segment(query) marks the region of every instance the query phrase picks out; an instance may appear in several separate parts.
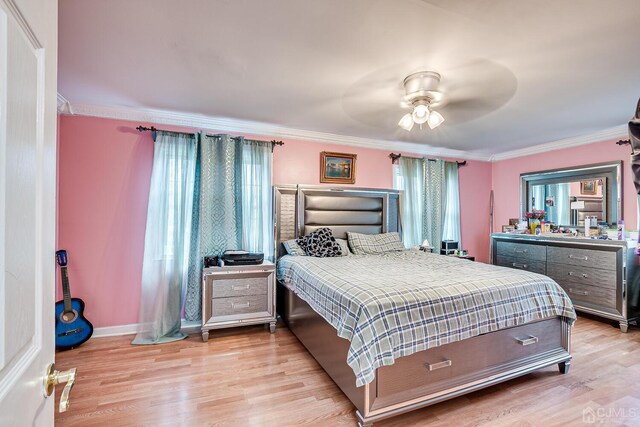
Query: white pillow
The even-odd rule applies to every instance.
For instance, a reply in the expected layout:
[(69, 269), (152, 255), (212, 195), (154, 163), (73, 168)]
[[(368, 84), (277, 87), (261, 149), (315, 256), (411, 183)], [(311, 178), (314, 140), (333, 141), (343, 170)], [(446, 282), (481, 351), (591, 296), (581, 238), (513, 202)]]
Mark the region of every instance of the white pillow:
[(346, 239), (343, 239), (335, 238), (336, 242), (338, 242), (341, 248), (342, 254), (342, 256), (347, 256), (352, 255), (349, 245)]
[(283, 245), (286, 251), (289, 255), (296, 256), (307, 256), (307, 255), (303, 249), (299, 246), (295, 239), (294, 239), (282, 242)]
[(395, 251), (403, 251), (405, 248), (400, 238), (399, 233), (395, 232), (389, 233), (385, 233), (374, 235), (363, 234), (359, 233), (347, 232), (349, 245), (355, 255), (378, 254)]

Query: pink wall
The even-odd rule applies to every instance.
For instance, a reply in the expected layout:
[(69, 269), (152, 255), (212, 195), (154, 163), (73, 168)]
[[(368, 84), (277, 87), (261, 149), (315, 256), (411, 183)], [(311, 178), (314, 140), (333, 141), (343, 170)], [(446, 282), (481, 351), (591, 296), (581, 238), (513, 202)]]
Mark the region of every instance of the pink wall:
[(524, 173), (575, 166), (610, 162), (622, 160), (623, 180), (623, 217), (626, 229), (635, 231), (637, 222), (636, 201), (636, 195), (629, 163), (630, 151), (629, 146), (620, 146), (615, 144), (615, 140), (612, 140), (526, 156), (492, 163), (492, 185), (495, 195), (494, 228), (498, 232), (503, 224), (508, 224), (509, 218), (519, 217), (519, 191), (520, 174)]
[[(69, 271), (73, 296), (84, 299), (87, 305), (86, 316), (98, 327), (137, 323), (147, 204), (153, 152), (152, 138), (149, 133), (141, 134), (134, 129), (139, 123), (75, 116), (60, 116), (59, 160), (58, 247), (68, 249), (70, 258)], [(285, 146), (274, 151), (274, 184), (319, 184), (319, 153), (324, 150), (358, 154), (356, 187), (392, 188), (392, 169), (387, 150), (367, 149), (285, 139)], [(460, 172), (462, 236), (463, 246), (480, 261), (488, 262), (489, 228), (488, 221), (489, 195), (491, 184), (491, 163), (470, 161)]]

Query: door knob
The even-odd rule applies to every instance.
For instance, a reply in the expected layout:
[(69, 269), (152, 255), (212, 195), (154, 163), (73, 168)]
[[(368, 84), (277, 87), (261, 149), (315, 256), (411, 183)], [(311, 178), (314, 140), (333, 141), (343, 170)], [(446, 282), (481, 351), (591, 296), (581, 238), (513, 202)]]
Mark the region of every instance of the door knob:
[(48, 366), (46, 375), (43, 382), (45, 398), (49, 396), (53, 393), (56, 384), (66, 383), (61, 396), (59, 406), (59, 412), (65, 412), (69, 407), (70, 403), (69, 399), (71, 390), (75, 384), (76, 374), (76, 368), (72, 368), (66, 371), (59, 371), (55, 369), (55, 364), (52, 363)]

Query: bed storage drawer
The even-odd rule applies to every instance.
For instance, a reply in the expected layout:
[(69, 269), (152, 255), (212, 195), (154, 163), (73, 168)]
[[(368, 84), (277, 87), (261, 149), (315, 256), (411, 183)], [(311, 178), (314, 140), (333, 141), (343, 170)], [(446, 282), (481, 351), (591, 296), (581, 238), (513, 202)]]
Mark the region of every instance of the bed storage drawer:
[(524, 243), (508, 242), (499, 241), (497, 244), (497, 256), (503, 256), (521, 258), (525, 258), (532, 261), (540, 261), (545, 262), (547, 258), (547, 248), (543, 245), (537, 245)]
[(517, 269), (528, 271), (541, 274), (546, 274), (546, 263), (543, 261), (539, 261), (531, 260), (524, 258), (520, 258), (509, 256), (505, 256), (497, 255), (497, 265)]
[(561, 247), (549, 246), (547, 250), (548, 261), (551, 262), (580, 266), (597, 268), (605, 270), (617, 270), (616, 259), (616, 252), (599, 250), (571, 248), (569, 247)]
[(529, 357), (537, 353), (549, 351), (563, 351), (560, 318), (552, 318), (470, 338), (462, 341), (455, 342), (397, 359), (394, 365), (382, 367), (377, 370), (377, 398), (386, 404), (407, 399), (416, 396), (421, 396), (442, 388), (445, 383), (449, 387), (471, 381), (483, 375), (489, 376), (497, 369), (506, 365), (524, 361)]
[(609, 270), (604, 270), (599, 268), (595, 268), (549, 262), (547, 265), (547, 275), (552, 278), (557, 282), (561, 284), (565, 282), (572, 282), (580, 284), (606, 288), (616, 290), (616, 275)]

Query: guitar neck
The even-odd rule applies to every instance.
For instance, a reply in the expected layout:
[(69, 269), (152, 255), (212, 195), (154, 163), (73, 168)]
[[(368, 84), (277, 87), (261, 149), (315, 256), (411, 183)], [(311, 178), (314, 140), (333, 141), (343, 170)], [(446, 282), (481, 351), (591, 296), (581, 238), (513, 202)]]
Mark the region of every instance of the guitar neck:
[(64, 307), (65, 312), (69, 312), (72, 311), (71, 300), (70, 288), (68, 275), (66, 266), (61, 266), (61, 274), (63, 291)]

